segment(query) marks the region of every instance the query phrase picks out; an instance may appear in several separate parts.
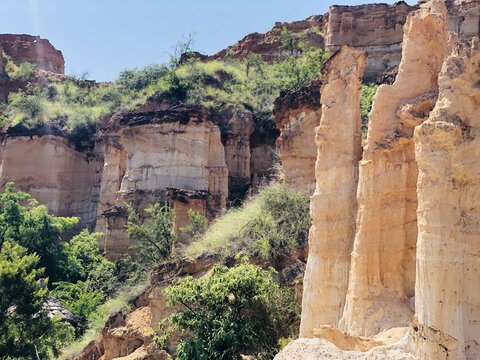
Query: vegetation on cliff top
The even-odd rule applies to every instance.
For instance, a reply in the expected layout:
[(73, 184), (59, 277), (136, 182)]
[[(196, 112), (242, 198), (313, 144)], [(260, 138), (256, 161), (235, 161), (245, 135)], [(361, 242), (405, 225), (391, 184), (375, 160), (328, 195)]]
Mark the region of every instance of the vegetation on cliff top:
[(278, 60), (272, 64), (266, 63), (257, 55), (249, 53), (243, 62), (229, 56), (222, 60), (202, 62), (193, 56), (185, 56), (183, 63), (178, 56), (168, 65), (150, 65), (142, 69), (124, 70), (115, 82), (109, 83), (96, 83), (86, 80), (84, 75), (78, 78), (68, 76), (61, 82), (57, 77), (41, 81), (35, 81), (34, 67), (24, 64), (18, 67), (8, 60), (7, 73), (12, 77), (25, 80), (30, 83), (17, 92), (10, 94), (8, 103), (0, 118), (0, 126), (5, 128), (18, 126), (31, 131), (43, 127), (55, 127), (74, 137), (88, 138), (94, 131), (99, 120), (109, 114), (121, 109), (132, 109), (142, 105), (152, 96), (164, 96), (173, 101), (188, 103), (198, 103), (217, 109), (230, 106), (243, 107), (252, 111), (261, 119), (272, 118), (273, 102), (282, 89), (295, 89), (320, 76), (322, 67), (331, 54), (321, 49), (310, 47), (303, 41), (285, 29), (278, 37), (284, 42), (283, 53)]

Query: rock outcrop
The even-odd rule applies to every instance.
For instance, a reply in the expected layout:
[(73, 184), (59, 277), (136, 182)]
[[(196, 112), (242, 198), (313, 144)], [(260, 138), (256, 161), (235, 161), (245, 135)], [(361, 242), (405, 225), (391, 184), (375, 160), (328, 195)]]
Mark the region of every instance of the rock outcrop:
[(3, 189), (7, 182), (13, 181), (15, 186), (28, 193), (42, 204), (46, 205), (51, 212), (58, 216), (76, 216), (80, 218), (79, 228), (88, 228), (93, 230), (95, 224), (96, 212), (99, 190), (101, 164), (93, 155), (90, 148), (79, 150), (65, 137), (57, 135), (16, 135), (10, 134), (3, 137), (1, 141), (0, 154), (0, 185)]
[(419, 168), (418, 193), (418, 231), (415, 305), (417, 321), (415, 325), (418, 357), (422, 359), (477, 359), (480, 354), (480, 249), (480, 43), (477, 37), (471, 42), (467, 42), (458, 46), (446, 60), (438, 79), (439, 87), (438, 100), (428, 120), (415, 129), (415, 153)]
[(280, 96), (275, 100), (274, 117), (275, 122), (280, 134), (276, 142), (278, 154), (282, 164), (282, 179), (294, 188), (309, 194), (313, 194), (315, 187), (315, 177), (316, 147), (313, 134), (315, 128), (319, 125), (322, 112), (320, 101), (320, 94), (321, 80), (315, 80), (298, 90), (282, 92)]
[[(358, 210), (348, 289), (342, 319), (335, 325), (335, 319), (322, 319), (323, 323), (311, 325), (309, 334), (301, 327), (301, 335), (314, 339), (299, 339), (290, 344), (277, 356), (277, 360), (294, 358), (301, 359), (478, 359), (480, 352), (480, 303), (478, 299), (480, 272), (480, 229), (479, 225), (480, 213), (479, 119), (480, 109), (480, 40), (475, 37), (453, 46), (457, 36), (447, 36), (447, 9), (443, 1), (434, 0), (427, 6), (409, 15), (404, 28), (403, 54), (395, 84), (379, 86), (370, 116), (369, 131), (360, 163), (357, 198)], [(304, 299), (317, 293), (316, 306), (323, 307), (326, 300), (317, 294), (324, 284), (315, 289), (305, 288)], [(316, 275), (328, 283), (335, 265), (319, 270)], [(388, 342), (380, 338), (396, 329), (402, 332), (403, 337), (393, 336)], [(302, 309), (302, 326), (305, 311), (308, 320), (313, 312), (308, 307)], [(323, 228), (324, 234), (337, 227), (331, 224)], [(317, 175), (317, 188), (323, 177)], [(465, 31), (458, 38), (469, 38)], [(317, 211), (321, 214), (312, 204), (312, 216)], [(322, 91), (322, 102), (327, 95)], [(336, 248), (344, 248), (338, 242)]]
[(332, 6), (329, 11), (326, 22), (326, 29), (325, 46), (332, 51), (339, 49), (342, 45), (349, 45), (368, 53), (368, 61), (365, 73), (365, 77), (375, 77), (387, 68), (399, 64), (401, 57), (403, 32), (402, 28), (409, 13), (416, 8), (401, 1), (392, 5), (382, 4), (377, 4), (353, 6)]
[(219, 127), (211, 123), (211, 114), (205, 107), (198, 105), (179, 105), (169, 107), (162, 110), (122, 113), (116, 114), (107, 120), (99, 134), (102, 140), (98, 147), (99, 156), (103, 157), (103, 167), (97, 215), (97, 230), (105, 234), (104, 239), (100, 246), (112, 258), (116, 258), (128, 252), (131, 244), (125, 230), (127, 215), (125, 203), (131, 203), (142, 217), (145, 208), (156, 202), (169, 202), (176, 213), (175, 228), (185, 226), (190, 222), (187, 213), (189, 207), (210, 219), (225, 209), (228, 192), (228, 170), (225, 161), (225, 151), (221, 141)]
[(366, 62), (366, 54), (349, 47), (343, 47), (324, 66), (322, 80), (322, 115), (320, 124), (315, 130), (315, 141), (318, 148), (318, 156), (315, 168), (316, 188), (311, 198), (311, 208), (312, 224), (309, 237), (309, 253), (304, 281), (300, 337), (311, 337), (316, 326), (323, 324), (336, 326), (341, 317), (347, 289), (351, 249), (355, 232), (356, 203), (355, 199), (358, 176), (358, 162), (361, 156), (361, 123), (360, 100), (361, 82)]
[(34, 63), (38, 69), (40, 69), (59, 74), (64, 74), (64, 59), (62, 53), (58, 50), (46, 39), (42, 39), (38, 36), (11, 34), (0, 34), (0, 46), (6, 54), (11, 57), (12, 60), (17, 66), (24, 62)]
[(277, 22), (271, 30), (264, 34), (256, 33), (252, 33), (246, 36), (235, 44), (226, 48), (207, 58), (209, 60), (222, 59), (229, 56), (239, 59), (245, 59), (249, 53), (259, 54), (265, 61), (272, 62), (277, 59), (282, 52), (280, 48), (282, 44), (279, 38), (281, 31), (285, 28), (295, 35), (303, 34), (307, 40), (310, 46), (319, 47), (324, 47), (324, 43), (323, 36), (318, 32), (323, 26), (323, 16), (319, 15), (314, 15), (304, 20), (287, 23), (283, 23)]
[(415, 160), (413, 133), (414, 128), (426, 119), (435, 102), (438, 89), (437, 80), (447, 49), (446, 7), (438, 2), (438, 10), (421, 9), (411, 14), (407, 19), (403, 44), (403, 54), (396, 82), (391, 86), (383, 85), (378, 88), (371, 111), (368, 134), (359, 171), (357, 227), (353, 251), (348, 293), (343, 317), (339, 327), (353, 335), (372, 335), (389, 328), (409, 325), (413, 314), (413, 303), (409, 300), (414, 297), (415, 273), (415, 251), (417, 234), (416, 215), (416, 199), (417, 167)]

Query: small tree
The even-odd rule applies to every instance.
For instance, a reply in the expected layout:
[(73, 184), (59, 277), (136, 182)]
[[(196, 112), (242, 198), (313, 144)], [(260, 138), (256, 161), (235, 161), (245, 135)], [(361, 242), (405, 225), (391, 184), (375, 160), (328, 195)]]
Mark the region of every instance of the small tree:
[(148, 268), (157, 264), (162, 260), (166, 259), (172, 254), (177, 238), (177, 236), (172, 232), (173, 228), (175, 214), (174, 210), (169, 207), (167, 203), (163, 205), (156, 203), (144, 210), (149, 216), (140, 224), (140, 218), (137, 212), (133, 209), (131, 205), (127, 205), (128, 214), (128, 219), (126, 227), (129, 237), (138, 243), (132, 246), (136, 253), (137, 260)]
[(191, 223), (188, 227), (181, 227), (180, 230), (184, 233), (188, 234), (194, 238), (197, 238), (201, 236), (206, 232), (207, 228), (206, 220), (204, 216), (198, 212), (194, 211), (193, 209), (189, 209), (187, 213)]
[(178, 360), (195, 359), (214, 359), (235, 360), (240, 359), (242, 355), (263, 355), (270, 358), (278, 347), (278, 339), (287, 335), (297, 316), (296, 304), (289, 292), (281, 287), (274, 279), (275, 271), (265, 271), (254, 265), (248, 264), (245, 259), (241, 264), (233, 268), (215, 265), (210, 274), (198, 279), (188, 277), (182, 281), (176, 280), (165, 290), (168, 306), (181, 306), (184, 310), (175, 313), (165, 320), (162, 326), (165, 335), (155, 340), (159, 346), (163, 347), (171, 332), (177, 329), (194, 335), (180, 343), (178, 350)]
[(44, 359), (58, 356), (60, 347), (67, 341), (72, 340), (73, 336), (73, 329), (70, 325), (60, 322), (56, 319), (50, 319), (43, 305), (48, 296), (48, 291), (46, 287), (39, 284), (39, 280), (43, 273), (43, 269), (38, 269), (39, 257), (35, 254), (27, 255), (27, 249), (15, 244), (5, 241), (2, 246), (0, 254), (0, 359)]

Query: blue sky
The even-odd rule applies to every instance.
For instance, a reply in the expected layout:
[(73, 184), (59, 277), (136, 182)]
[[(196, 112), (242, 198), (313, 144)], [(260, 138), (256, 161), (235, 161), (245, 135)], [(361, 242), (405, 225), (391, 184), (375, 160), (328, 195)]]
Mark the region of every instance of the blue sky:
[[(90, 73), (90, 78), (100, 81), (114, 80), (119, 72), (126, 68), (140, 67), (153, 63), (166, 62), (173, 46), (190, 32), (195, 33), (194, 50), (207, 54), (212, 54), (236, 42), (251, 32), (264, 32), (272, 28), (276, 21), (288, 22), (327, 12), (331, 4), (351, 5), (379, 2), (364, 0), (225, 0), (0, 0), (2, 11), (2, 20), (0, 24), (0, 33), (22, 33), (36, 35), (49, 39), (56, 48), (62, 51), (66, 62), (66, 74)], [(406, 1), (411, 5), (417, 1)]]

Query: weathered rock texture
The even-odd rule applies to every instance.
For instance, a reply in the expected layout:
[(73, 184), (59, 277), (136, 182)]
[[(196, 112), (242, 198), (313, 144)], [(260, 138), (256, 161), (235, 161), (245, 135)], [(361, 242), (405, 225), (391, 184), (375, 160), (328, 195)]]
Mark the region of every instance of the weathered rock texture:
[(387, 68), (396, 65), (400, 62), (402, 49), (403, 26), (409, 13), (416, 8), (401, 1), (392, 5), (382, 4), (377, 4), (354, 6), (332, 6), (329, 11), (326, 22), (326, 30), (325, 47), (333, 51), (344, 45), (349, 45), (368, 52), (368, 61), (365, 76), (374, 77)]
[(42, 39), (38, 36), (11, 34), (0, 34), (0, 46), (7, 55), (10, 56), (15, 64), (19, 65), (23, 62), (27, 62), (35, 64), (37, 68), (49, 71), (55, 73), (64, 74), (64, 59), (62, 53), (58, 50), (46, 39)]
[(100, 245), (109, 256), (115, 258), (127, 253), (131, 243), (125, 231), (126, 217), (125, 203), (130, 203), (143, 215), (143, 210), (155, 202), (169, 202), (177, 213), (175, 224), (177, 229), (188, 224), (187, 210), (191, 208), (210, 218), (225, 209), (228, 190), (228, 172), (225, 160), (225, 152), (221, 141), (219, 128), (210, 122), (210, 112), (202, 106), (174, 106), (167, 109), (145, 112), (122, 113), (114, 115), (105, 126), (100, 135), (103, 140), (101, 154), (104, 160), (98, 208), (97, 230), (105, 234), (104, 241)]
[(250, 138), (254, 130), (254, 121), (252, 113), (248, 111), (231, 108), (227, 108), (219, 114), (218, 124), (223, 131), (221, 135), (225, 153), (225, 161), (228, 168), (228, 177), (229, 199), (233, 201), (236, 199), (243, 199), (246, 191), (251, 183), (251, 178), (252, 174), (251, 167), (251, 157)]
[(274, 108), (275, 122), (280, 134), (276, 142), (277, 146), (278, 155), (282, 163), (282, 179), (294, 188), (312, 195), (315, 189), (315, 178), (316, 146), (314, 140), (314, 130), (320, 123), (321, 113), (320, 94), (321, 80), (315, 80), (304, 87), (296, 91), (288, 91), (284, 92), (276, 99)]
[(437, 103), (428, 120), (415, 129), (415, 153), (419, 168), (418, 193), (418, 229), (416, 289), (417, 343), (418, 356), (422, 359), (478, 359), (480, 355), (480, 147), (480, 42), (476, 37), (473, 42), (464, 43), (458, 46), (444, 63), (439, 79), (439, 95)]
[(355, 232), (356, 203), (355, 199), (358, 176), (358, 162), (361, 156), (361, 125), (360, 98), (361, 82), (367, 58), (364, 53), (349, 47), (344, 47), (326, 63), (323, 71), (322, 100), (322, 115), (320, 124), (315, 130), (315, 139), (318, 149), (318, 156), (315, 168), (316, 184), (315, 192), (311, 198), (311, 208), (312, 224), (309, 237), (309, 253), (304, 283), (300, 337), (311, 337), (316, 326), (325, 324), (337, 326), (341, 316), (347, 289), (350, 264), (350, 254)]
[(416, 197), (417, 167), (415, 160), (413, 134), (414, 127), (426, 119), (435, 102), (437, 89), (437, 77), (446, 54), (447, 31), (446, 24), (446, 7), (438, 2), (433, 11), (422, 9), (411, 14), (406, 21), (403, 45), (403, 55), (396, 81), (392, 86), (384, 85), (380, 86), (375, 96), (370, 118), (368, 135), (359, 172), (357, 229), (353, 251), (348, 293), (343, 317), (339, 327), (354, 335), (372, 335), (389, 328), (409, 325), (413, 315), (413, 305), (410, 299), (414, 296), (415, 272), (415, 251), (417, 234), (416, 215)]
[[(312, 325), (309, 334), (301, 327), (301, 336), (316, 337), (320, 339), (299, 339), (288, 346), (275, 359), (414, 359), (478, 359), (480, 355), (480, 269), (480, 207), (480, 168), (479, 164), (480, 110), (480, 41), (476, 37), (452, 47), (455, 36), (447, 37), (447, 9), (443, 1), (434, 0), (427, 6), (409, 15), (404, 30), (402, 61), (394, 84), (379, 86), (370, 117), (369, 132), (360, 164), (357, 196), (358, 210), (348, 289), (342, 319), (337, 323), (328, 317)], [(399, 337), (393, 336), (390, 342), (381, 341), (379, 332), (386, 334), (401, 327), (408, 329), (402, 339), (392, 344)], [(316, 275), (328, 283), (335, 265), (325, 269), (318, 269)], [(321, 315), (326, 299), (317, 294), (316, 304)], [(316, 290), (305, 287), (304, 301), (324, 286), (319, 285)], [(302, 320), (312, 318), (310, 307), (302, 308)], [(315, 206), (314, 197), (312, 207), (314, 226), (322, 223), (315, 220), (315, 212), (322, 214)], [(472, 38), (463, 26), (459, 38)], [(317, 190), (324, 177), (317, 172)], [(323, 228), (325, 234), (337, 227), (331, 225)], [(343, 245), (323, 252), (336, 253)], [(318, 161), (327, 159), (320, 150)], [(329, 94), (322, 89), (322, 102)], [(306, 281), (311, 275), (307, 266)]]
[[(480, 6), (477, 0), (444, 0), (448, 10), (448, 29), (456, 33), (462, 38), (466, 38), (479, 35), (479, 24)], [(428, 0), (420, 0), (419, 3), (422, 7), (426, 3), (428, 6)]]
[(387, 68), (399, 64), (401, 57), (402, 27), (406, 20), (407, 15), (419, 6), (411, 6), (401, 1), (392, 5), (380, 4), (353, 6), (332, 6), (327, 14), (312, 16), (304, 20), (290, 23), (276, 23), (272, 30), (264, 34), (254, 33), (248, 35), (237, 43), (213, 55), (207, 59), (215, 59), (233, 56), (239, 59), (243, 59), (250, 53), (260, 54), (266, 61), (272, 62), (282, 54), (281, 45), (278, 35), (284, 27), (299, 36), (302, 31), (311, 46), (329, 49), (333, 52), (337, 51), (342, 45), (352, 46), (367, 52), (368, 60), (365, 75), (369, 77), (375, 77)]
[(0, 150), (0, 185), (3, 189), (7, 182), (13, 181), (18, 188), (29, 193), (42, 204), (46, 205), (51, 212), (58, 216), (80, 216), (79, 228), (87, 227), (93, 230), (95, 224), (96, 210), (98, 198), (98, 186), (92, 186), (100, 183), (100, 173), (101, 165), (88, 150), (84, 151), (79, 151), (64, 137), (53, 135), (43, 136), (10, 136), (2, 138)]

